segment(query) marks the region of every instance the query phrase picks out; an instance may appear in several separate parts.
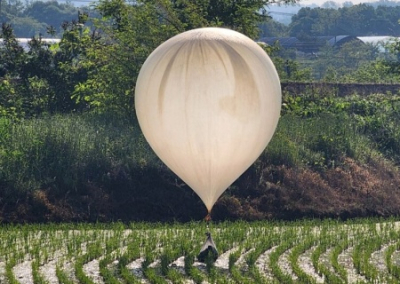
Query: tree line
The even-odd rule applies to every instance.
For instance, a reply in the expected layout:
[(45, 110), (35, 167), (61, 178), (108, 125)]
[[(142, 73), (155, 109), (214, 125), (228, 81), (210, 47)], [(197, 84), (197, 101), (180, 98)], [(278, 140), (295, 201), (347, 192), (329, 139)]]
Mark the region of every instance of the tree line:
[[(3, 41), (0, 51), (0, 116), (19, 118), (39, 116), (44, 113), (77, 112), (95, 109), (99, 111), (106, 110), (132, 112), (135, 82), (141, 66), (149, 54), (160, 44), (174, 35), (197, 27), (214, 26), (226, 27), (239, 31), (256, 40), (259, 36), (263, 26), (273, 22), (269, 17), (265, 8), (269, 1), (261, 0), (219, 1), (215, 0), (187, 1), (156, 0), (136, 1), (134, 6), (122, 0), (102, 0), (95, 7), (95, 16), (86, 11), (76, 11), (75, 19), (61, 22), (61, 42), (50, 46), (42, 40), (43, 34), (33, 37), (27, 51), (18, 44), (15, 26), (11, 23), (3, 23), (0, 35)], [(338, 50), (327, 46), (319, 53), (318, 58), (305, 58), (301, 64), (291, 50), (284, 50), (278, 46), (263, 46), (274, 62), (282, 81), (308, 81), (316, 79), (329, 81), (362, 82), (398, 81), (398, 62), (380, 58), (375, 46), (359, 46), (348, 43)], [(71, 7), (55, 3), (32, 2), (32, 6), (48, 5), (46, 7)], [(45, 29), (49, 36), (56, 36), (58, 32), (54, 27), (49, 26)], [(392, 47), (392, 57), (398, 53), (400, 48), (396, 42)], [(313, 10), (321, 13), (322, 9), (305, 9), (297, 17)], [(366, 5), (356, 5), (355, 10)], [(25, 9), (25, 13), (33, 10)]]
[(361, 4), (348, 7), (343, 7), (338, 9), (328, 8), (313, 8), (307, 7), (300, 9), (298, 13), (292, 17), (292, 21), (288, 27), (288, 36), (303, 37), (331, 35), (375, 36), (400, 36), (400, 27), (399, 23), (400, 5), (392, 7), (384, 6), (375, 7), (365, 4)]
[[(51, 27), (57, 32), (57, 36), (61, 36), (62, 30), (61, 26), (63, 22), (72, 20), (77, 18), (78, 8), (74, 7), (71, 3), (59, 3), (56, 1), (36, 1), (23, 3), (22, 1), (18, 0), (8, 0), (10, 1), (0, 0), (0, 22), (12, 25), (15, 35), (22, 38), (29, 38), (33, 36), (38, 36), (39, 34), (46, 35), (49, 27)], [(83, 7), (78, 10), (88, 11), (90, 7)]]
[[(327, 35), (353, 35), (357, 36), (378, 35), (400, 36), (400, 27), (398, 23), (400, 11), (400, 5), (388, 5), (387, 0), (374, 3), (353, 5), (345, 5), (339, 8), (335, 6), (325, 5), (321, 7), (303, 7), (293, 16), (289, 25), (285, 25), (273, 20), (258, 22), (262, 33), (258, 36), (284, 36), (305, 37)], [(100, 18), (98, 11), (92, 6), (75, 7), (71, 2), (61, 3), (54, 1), (33, 1), (24, 3), (20, 0), (1, 0), (0, 5), (0, 21), (11, 24), (17, 37), (30, 37), (45, 34), (49, 26), (53, 27), (56, 31), (59, 38), (63, 31), (61, 26), (64, 21), (77, 20), (77, 11), (90, 12), (91, 18)], [(232, 25), (231, 21), (246, 20), (250, 19), (240, 19), (228, 9), (229, 3), (225, 1), (197, 1), (191, 5), (201, 7), (208, 4), (211, 9), (208, 18), (216, 17), (221, 22)], [(260, 10), (266, 14), (265, 8), (273, 1), (250, 1), (249, 5), (257, 4)], [(187, 5), (186, 1), (180, 1), (184, 4), (177, 4), (176, 8)], [(189, 12), (186, 10), (181, 10), (180, 14)], [(239, 6), (243, 2), (239, 1)]]
[(342, 7), (331, 7), (327, 4), (320, 7), (303, 7), (295, 14), (291, 18), (290, 22), (286, 25), (276, 21), (270, 21), (261, 25), (262, 32), (261, 37), (286, 37), (290, 36), (305, 39), (316, 36), (339, 35), (368, 36), (400, 36), (400, 26), (398, 22), (400, 10), (400, 5), (388, 5), (384, 2), (376, 2), (376, 5), (371, 5), (374, 3), (351, 5), (346, 5)]
[[(37, 116), (43, 113), (50, 113), (78, 111), (90, 109), (105, 109), (131, 111), (133, 107), (134, 84), (142, 63), (157, 46), (174, 35), (193, 28), (208, 26), (222, 26), (232, 28), (255, 39), (259, 33), (257, 24), (268, 18), (264, 8), (268, 1), (261, 0), (221, 1), (209, 0), (195, 1), (175, 1), (159, 0), (137, 1), (132, 5), (122, 0), (105, 0), (98, 3), (95, 8), (95, 17), (85, 11), (79, 11), (72, 21), (63, 21), (61, 25), (61, 40), (59, 44), (49, 46), (42, 40), (43, 34), (33, 37), (26, 52), (18, 43), (15, 25), (9, 22), (3, 23), (0, 34), (3, 42), (0, 52), (0, 112), (2, 116), (21, 117)], [(35, 1), (31, 7), (68, 7), (54, 3), (50, 5)], [(48, 25), (46, 32), (53, 36), (57, 35), (57, 30)], [(25, 9), (19, 13), (32, 13), (32, 9)]]

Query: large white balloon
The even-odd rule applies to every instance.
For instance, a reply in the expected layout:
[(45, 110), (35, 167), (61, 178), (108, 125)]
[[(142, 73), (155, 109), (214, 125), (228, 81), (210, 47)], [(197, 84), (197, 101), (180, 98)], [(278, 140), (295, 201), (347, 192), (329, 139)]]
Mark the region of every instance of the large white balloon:
[(232, 30), (220, 28), (201, 28), (179, 34), (160, 45), (147, 59), (142, 67), (136, 84), (135, 99), (136, 112), (140, 126), (147, 141), (162, 161), (197, 193), (210, 212), (214, 204), (222, 193), (256, 160), (266, 147), (274, 132), (280, 115), (281, 101), (281, 90), (279, 78), (273, 63), (263, 49), (246, 36)]

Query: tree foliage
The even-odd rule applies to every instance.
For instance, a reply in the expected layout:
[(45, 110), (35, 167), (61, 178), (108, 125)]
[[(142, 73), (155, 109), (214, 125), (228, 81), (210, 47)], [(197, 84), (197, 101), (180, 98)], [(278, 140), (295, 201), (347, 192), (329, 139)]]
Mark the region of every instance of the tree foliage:
[(102, 39), (87, 49), (87, 56), (81, 61), (88, 69), (88, 80), (78, 84), (75, 89), (73, 97), (78, 102), (84, 102), (99, 109), (110, 108), (118, 110), (126, 110), (131, 111), (133, 107), (134, 85), (141, 66), (149, 54), (160, 44), (169, 38), (181, 32), (199, 27), (214, 26), (227, 27), (241, 32), (256, 39), (260, 32), (257, 24), (268, 19), (265, 14), (264, 7), (267, 1), (234, 1), (226, 0), (222, 1), (204, 0), (195, 2), (186, 0), (175, 1), (159, 0), (138, 1), (135, 5), (129, 5), (120, 0), (105, 0), (100, 2), (96, 8), (102, 18), (96, 21), (96, 25), (102, 32)]
[[(68, 112), (91, 108), (99, 111), (112, 110), (132, 113), (135, 83), (140, 69), (147, 56), (160, 44), (178, 33), (198, 27), (214, 26), (227, 27), (241, 32), (256, 40), (260, 32), (259, 24), (270, 19), (265, 15), (265, 5), (269, 2), (264, 0), (217, 1), (213, 0), (192, 1), (186, 0), (152, 0), (136, 1), (132, 4), (119, 0), (102, 0), (96, 5), (94, 13), (97, 17), (91, 17), (86, 13), (79, 12), (76, 20), (61, 22), (62, 37), (60, 43), (51, 47), (45, 44), (40, 33), (33, 38), (27, 52), (17, 43), (16, 37), (11, 24), (3, 25), (2, 34), (5, 46), (0, 51), (4, 55), (0, 58), (2, 90), (2, 108), (7, 116), (15, 110), (19, 117), (35, 116), (43, 113)], [(47, 29), (51, 36), (57, 34), (57, 29), (52, 25), (72, 11), (69, 7), (53, 3), (34, 2), (27, 8), (19, 12), (21, 16), (45, 18), (50, 25)]]
[(41, 37), (33, 37), (29, 43), (28, 52), (19, 44), (10, 24), (2, 24), (1, 35), (3, 42), (0, 52), (0, 115), (18, 118), (37, 116), (45, 113), (68, 112), (79, 109), (79, 105), (70, 98), (76, 84), (87, 79), (85, 67), (80, 64), (80, 57), (84, 56), (85, 45), (94, 38), (87, 36), (81, 36), (81, 27), (84, 21), (84, 16), (77, 22), (66, 22), (63, 26), (64, 32), (63, 37), (58, 45), (52, 46), (43, 41)]
[(61, 36), (63, 31), (61, 27), (64, 21), (77, 20), (78, 10), (87, 12), (90, 8), (86, 7), (76, 8), (72, 4), (68, 3), (63, 4), (56, 1), (41, 1), (25, 2), (25, 4), (19, 0), (10, 0), (6, 5), (2, 4), (0, 11), (0, 22), (11, 24), (11, 25), (17, 38), (29, 38), (33, 36), (37, 36), (46, 34), (46, 30), (48, 26), (54, 27), (56, 35)]
[(298, 13), (292, 17), (292, 21), (289, 27), (289, 35), (298, 37), (304, 34), (311, 36), (338, 35), (352, 35), (356, 36), (379, 35), (383, 35), (400, 36), (400, 26), (398, 23), (400, 11), (400, 6), (391, 7), (385, 6), (379, 6), (375, 8), (373, 6), (365, 4), (358, 4), (360, 5), (346, 6), (338, 9), (330, 8), (324, 8), (320, 7), (316, 8), (307, 7), (300, 9)]
[[(43, 42), (41, 32), (32, 38), (30, 46), (25, 51), (16, 41), (15, 29), (20, 27), (15, 24), (4, 24), (2, 30), (3, 46), (0, 50), (0, 115), (24, 117), (37, 116), (43, 113), (67, 112), (94, 109), (100, 111), (111, 110), (132, 113), (133, 109), (135, 83), (142, 64), (150, 53), (160, 44), (178, 33), (198, 27), (214, 26), (227, 27), (243, 33), (256, 40), (262, 34), (273, 32), (277, 35), (286, 32), (284, 27), (275, 23), (266, 15), (265, 6), (269, 2), (264, 0), (200, 0), (195, 2), (187, 0), (141, 0), (130, 4), (122, 0), (101, 0), (90, 15), (85, 12), (78, 12), (74, 18), (71, 13), (75, 10), (70, 6), (49, 2), (34, 2), (25, 8), (20, 8), (20, 2), (15, 0), (15, 7), (4, 12), (6, 18), (11, 12), (21, 19), (46, 18), (49, 25), (46, 29), (52, 37), (59, 33), (55, 23), (67, 16), (77, 19), (70, 21), (65, 21), (60, 24), (61, 40), (59, 44), (50, 46)], [(374, 46), (359, 46), (353, 43), (348, 43), (337, 49), (325, 47), (313, 58), (304, 58), (303, 62), (298, 62), (297, 53), (271, 46), (265, 47), (275, 64), (282, 80), (308, 81), (316, 78), (331, 81), (357, 82), (397, 80), (399, 76), (389, 75), (397, 70), (396, 62), (385, 65)], [(289, 31), (304, 37), (314, 35), (340, 32), (336, 29), (341, 25), (345, 25), (358, 32), (368, 28), (366, 18), (373, 20), (378, 17), (392, 22), (396, 16), (388, 9), (380, 7), (376, 8), (364, 5), (357, 5), (334, 9), (318, 9), (302, 8), (294, 18)], [(35, 22), (39, 26), (30, 30), (43, 30), (43, 23)], [(395, 55), (399, 51), (398, 47), (393, 46), (392, 51)], [(366, 22), (349, 24), (354, 19)]]

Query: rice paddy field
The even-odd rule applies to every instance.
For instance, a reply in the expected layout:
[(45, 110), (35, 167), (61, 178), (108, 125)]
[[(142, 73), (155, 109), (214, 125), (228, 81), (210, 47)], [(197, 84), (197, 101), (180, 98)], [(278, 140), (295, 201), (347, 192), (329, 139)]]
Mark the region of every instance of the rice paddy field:
[(57, 224), (35, 225), (1, 225), (0, 230), (0, 283), (16, 284), (41, 283), (223, 283), (400, 283), (400, 226), (396, 220), (359, 219), (346, 222), (327, 220), (323, 221), (271, 222), (239, 222), (211, 224), (209, 228), (220, 254), (216, 261), (198, 262), (196, 258), (206, 238), (205, 233), (207, 229), (205, 222), (195, 222), (183, 224), (162, 224), (134, 223), (127, 225), (119, 223), (107, 224)]

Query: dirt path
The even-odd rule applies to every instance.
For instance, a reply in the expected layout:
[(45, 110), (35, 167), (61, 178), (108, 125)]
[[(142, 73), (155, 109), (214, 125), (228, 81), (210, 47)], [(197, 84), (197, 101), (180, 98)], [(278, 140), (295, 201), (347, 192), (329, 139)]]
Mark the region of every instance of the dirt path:
[(13, 267), (13, 272), (16, 279), (22, 284), (32, 284), (33, 282), (32, 269), (32, 261), (30, 260), (26, 260), (22, 262)]

